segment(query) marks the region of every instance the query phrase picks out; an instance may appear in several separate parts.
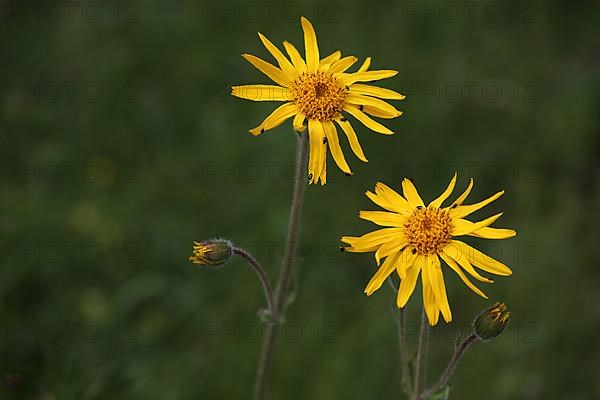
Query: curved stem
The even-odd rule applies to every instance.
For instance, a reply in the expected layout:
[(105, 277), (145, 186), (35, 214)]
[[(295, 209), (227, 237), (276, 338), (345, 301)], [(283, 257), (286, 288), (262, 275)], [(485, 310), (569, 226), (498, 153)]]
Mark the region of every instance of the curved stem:
[[(394, 298), (391, 305), (395, 318), (397, 330), (399, 354), (399, 361), (401, 365), (401, 381), (403, 389), (407, 395), (412, 395), (412, 388), (408, 356), (408, 352), (406, 326), (404, 308), (398, 308)], [(394, 279), (392, 274), (388, 279), (388, 282), (396, 294), (399, 286), (399, 279)]]
[(426, 399), (440, 390), (445, 386), (450, 378), (454, 372), (461, 358), (465, 352), (471, 344), (478, 340), (477, 336), (474, 334), (472, 334), (464, 340), (456, 350), (448, 365), (446, 369), (437, 382), (430, 388), (423, 393), (420, 398), (422, 399)]
[(306, 185), (306, 175), (308, 155), (308, 131), (298, 135), (294, 186), (287, 235), (281, 269), (275, 291), (275, 295), (271, 318), (272, 323), (267, 324), (266, 331), (264, 338), (256, 377), (254, 395), (254, 400), (262, 400), (266, 398), (267, 391), (266, 387), (269, 379), (275, 341), (275, 334), (277, 326), (282, 320), (285, 313), (286, 303), (295, 260), (297, 252), (300, 227), (300, 219)]
[(425, 309), (423, 306), (422, 314), (419, 338), (418, 351), (416, 360), (414, 385), (413, 400), (420, 400), (420, 394), (424, 378), (425, 365), (427, 357), (429, 335), (428, 332), (428, 322), (426, 316)]
[(271, 315), (273, 311), (273, 292), (267, 275), (264, 269), (260, 263), (249, 253), (243, 249), (237, 247), (233, 247), (233, 253), (239, 256), (244, 259), (247, 263), (256, 273), (258, 277), (264, 292), (266, 300), (269, 313)]

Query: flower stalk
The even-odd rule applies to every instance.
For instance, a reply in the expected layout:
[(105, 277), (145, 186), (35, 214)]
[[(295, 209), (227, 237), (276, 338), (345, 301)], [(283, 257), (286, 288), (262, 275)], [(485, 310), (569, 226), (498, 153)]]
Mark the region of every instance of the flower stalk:
[(282, 262), (282, 266), (275, 291), (270, 323), (266, 327), (266, 334), (264, 338), (256, 376), (254, 395), (254, 400), (262, 400), (266, 398), (267, 390), (275, 343), (275, 335), (278, 324), (282, 321), (285, 315), (287, 299), (294, 268), (294, 262), (297, 256), (300, 228), (300, 220), (306, 186), (306, 175), (308, 155), (308, 133), (298, 134), (295, 173), (293, 193), (285, 248)]

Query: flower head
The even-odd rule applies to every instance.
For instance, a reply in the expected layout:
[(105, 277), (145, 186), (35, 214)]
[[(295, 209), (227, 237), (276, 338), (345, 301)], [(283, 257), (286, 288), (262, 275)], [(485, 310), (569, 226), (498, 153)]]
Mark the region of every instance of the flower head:
[(278, 85), (254, 85), (236, 86), (232, 88), (232, 95), (254, 101), (281, 101), (286, 102), (277, 108), (257, 127), (249, 131), (255, 136), (280, 125), (293, 116), (293, 126), (299, 133), (305, 131), (307, 123), (310, 147), (308, 171), (310, 183), (326, 184), (326, 155), (328, 146), (338, 167), (348, 175), (352, 174), (342, 151), (334, 122), (341, 127), (346, 136), (353, 151), (360, 160), (367, 162), (354, 130), (347, 118), (348, 113), (375, 132), (388, 135), (394, 133), (368, 115), (383, 118), (394, 118), (403, 114), (382, 99), (402, 100), (405, 96), (390, 90), (360, 83), (374, 81), (395, 76), (398, 71), (388, 70), (378, 70), (368, 71), (371, 58), (367, 58), (357, 72), (351, 73), (345, 72), (359, 60), (352, 56), (342, 57), (339, 50), (321, 59), (313, 26), (306, 18), (302, 17), (301, 22), (304, 33), (305, 49), (305, 59), (303, 59), (297, 49), (287, 41), (283, 43), (289, 59), (271, 42), (264, 35), (258, 33), (262, 42), (278, 63), (278, 67), (252, 55), (244, 54), (244, 58)]
[(193, 251), (193, 255), (189, 257), (189, 260), (195, 264), (206, 266), (220, 266), (227, 262), (231, 258), (233, 251), (233, 247), (230, 241), (219, 239), (212, 239), (198, 242), (194, 242)]
[(463, 204), (473, 187), (472, 178), (465, 192), (447, 207), (442, 207), (442, 203), (451, 195), (457, 180), (456, 173), (445, 191), (437, 198), (425, 206), (414, 185), (408, 178), (402, 181), (403, 196), (382, 183), (376, 183), (375, 193), (367, 191), (366, 195), (376, 204), (387, 211), (361, 211), (359, 216), (386, 228), (377, 230), (358, 237), (342, 237), (341, 241), (349, 245), (343, 249), (350, 252), (375, 252), (375, 259), (380, 267), (366, 287), (365, 294), (370, 295), (377, 290), (391, 273), (396, 271), (401, 280), (397, 298), (397, 306), (403, 308), (415, 289), (419, 274), (421, 274), (424, 307), (431, 325), (436, 325), (440, 311), (446, 322), (451, 322), (452, 316), (446, 292), (440, 257), (472, 291), (487, 299), (487, 296), (469, 280), (464, 271), (480, 282), (493, 283), (493, 281), (481, 275), (476, 269), (502, 276), (512, 275), (510, 268), (461, 241), (454, 238), (465, 235), (489, 239), (505, 239), (516, 235), (515, 230), (493, 228), (489, 226), (500, 217), (501, 213), (477, 222), (468, 221), (464, 218), (500, 197), (505, 192), (501, 191), (483, 201), (469, 205)]
[(505, 304), (497, 302), (493, 305), (481, 313), (476, 319), (473, 325), (474, 331), (478, 338), (484, 341), (489, 341), (497, 337), (505, 330), (510, 318), (510, 312), (508, 312)]

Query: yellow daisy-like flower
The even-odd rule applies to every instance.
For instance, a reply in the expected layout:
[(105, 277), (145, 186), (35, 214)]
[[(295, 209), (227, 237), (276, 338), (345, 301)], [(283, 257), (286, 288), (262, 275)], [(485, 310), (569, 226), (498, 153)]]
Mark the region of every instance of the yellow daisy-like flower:
[(277, 108), (257, 127), (249, 131), (255, 136), (278, 126), (293, 116), (293, 125), (297, 132), (304, 132), (307, 120), (310, 148), (308, 170), (310, 183), (326, 184), (326, 155), (328, 146), (338, 167), (346, 174), (352, 174), (342, 152), (334, 122), (340, 126), (345, 134), (353, 151), (360, 160), (367, 162), (366, 158), (352, 126), (343, 113), (351, 115), (373, 131), (388, 135), (394, 133), (378, 122), (372, 119), (369, 115), (388, 119), (400, 116), (402, 113), (382, 99), (402, 100), (406, 97), (391, 90), (364, 84), (357, 82), (370, 82), (395, 76), (398, 71), (390, 70), (368, 70), (371, 58), (367, 58), (356, 73), (345, 72), (359, 60), (354, 56), (341, 57), (341, 52), (337, 51), (324, 58), (320, 58), (316, 35), (313, 26), (306, 18), (302, 17), (301, 22), (304, 33), (305, 49), (305, 61), (301, 56), (297, 49), (287, 41), (283, 43), (290, 60), (270, 41), (263, 35), (258, 33), (262, 42), (278, 63), (279, 68), (250, 54), (243, 54), (244, 58), (278, 85), (254, 85), (236, 86), (232, 88), (232, 95), (254, 101), (284, 101), (285, 103)]
[(365, 292), (368, 296), (379, 289), (385, 280), (393, 271), (397, 272), (401, 279), (397, 297), (397, 306), (403, 308), (414, 291), (419, 274), (421, 274), (424, 308), (431, 326), (437, 324), (440, 311), (446, 322), (451, 322), (452, 316), (446, 292), (440, 257), (450, 267), (469, 288), (482, 297), (488, 297), (469, 280), (464, 271), (480, 282), (493, 283), (493, 281), (479, 274), (475, 267), (486, 272), (502, 276), (507, 276), (513, 274), (510, 268), (454, 237), (465, 235), (489, 239), (506, 239), (516, 235), (515, 230), (493, 228), (489, 226), (500, 217), (502, 212), (478, 222), (467, 221), (465, 217), (489, 204), (501, 196), (505, 191), (499, 192), (485, 200), (471, 205), (463, 205), (473, 186), (472, 178), (466, 190), (449, 207), (441, 207), (443, 202), (451, 195), (457, 180), (456, 173), (445, 191), (426, 207), (410, 179), (404, 179), (402, 183), (404, 197), (382, 183), (376, 183), (375, 193), (367, 191), (366, 195), (376, 204), (389, 211), (361, 211), (359, 217), (386, 228), (368, 233), (360, 237), (341, 237), (342, 242), (349, 244), (343, 250), (351, 252), (375, 252), (375, 257), (379, 268), (366, 287)]

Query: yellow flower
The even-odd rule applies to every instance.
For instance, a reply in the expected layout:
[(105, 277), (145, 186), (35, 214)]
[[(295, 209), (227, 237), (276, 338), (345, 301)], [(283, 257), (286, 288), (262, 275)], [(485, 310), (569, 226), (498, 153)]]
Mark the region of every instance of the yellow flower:
[[(465, 235), (489, 239), (506, 239), (516, 235), (515, 230), (493, 228), (489, 226), (500, 217), (501, 213), (477, 222), (468, 221), (464, 218), (502, 196), (503, 190), (485, 200), (471, 205), (463, 205), (473, 186), (473, 179), (463, 194), (448, 207), (441, 207), (443, 202), (450, 196), (455, 186), (457, 178), (455, 174), (445, 191), (426, 207), (410, 179), (404, 179), (402, 183), (404, 197), (382, 183), (376, 183), (375, 193), (367, 191), (366, 195), (376, 204), (389, 211), (361, 211), (359, 217), (386, 228), (368, 233), (360, 237), (341, 237), (342, 242), (349, 244), (343, 250), (351, 252), (374, 252), (377, 263), (380, 267), (365, 289), (365, 294), (370, 295), (379, 288), (388, 276), (395, 270), (401, 279), (397, 297), (397, 306), (403, 308), (414, 291), (419, 274), (421, 273), (424, 306), (430, 325), (437, 324), (440, 311), (446, 322), (451, 322), (452, 316), (447, 297), (443, 274), (439, 257), (448, 265), (471, 290), (483, 297), (488, 297), (468, 279), (464, 271), (480, 282), (493, 283), (493, 281), (479, 274), (474, 267), (489, 273), (504, 276), (512, 275), (512, 271), (504, 264), (488, 256), (454, 237)], [(382, 259), (386, 260), (380, 265)]]
[(398, 71), (388, 70), (368, 70), (371, 58), (367, 58), (356, 73), (345, 72), (359, 59), (353, 56), (341, 57), (341, 52), (337, 51), (324, 58), (320, 58), (316, 35), (313, 27), (307, 19), (302, 17), (301, 22), (304, 33), (305, 49), (305, 61), (301, 56), (297, 49), (287, 41), (283, 43), (290, 60), (270, 41), (263, 35), (258, 33), (262, 42), (278, 63), (279, 68), (250, 54), (243, 54), (244, 58), (278, 85), (257, 85), (235, 86), (231, 89), (233, 96), (255, 101), (284, 101), (285, 103), (277, 108), (257, 127), (249, 131), (255, 136), (280, 125), (293, 116), (293, 125), (297, 132), (305, 132), (305, 121), (307, 121), (310, 147), (308, 171), (310, 183), (326, 184), (326, 155), (328, 146), (337, 165), (345, 174), (352, 174), (342, 152), (334, 122), (340, 126), (345, 134), (353, 151), (360, 160), (367, 162), (354, 130), (344, 113), (351, 115), (373, 131), (388, 135), (393, 132), (366, 114), (387, 119), (400, 116), (402, 113), (382, 99), (402, 100), (406, 97), (391, 90), (364, 84), (357, 82), (370, 82), (395, 76)]

